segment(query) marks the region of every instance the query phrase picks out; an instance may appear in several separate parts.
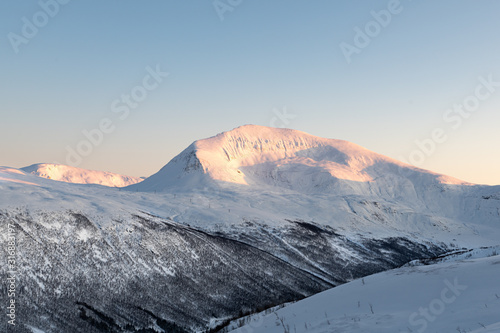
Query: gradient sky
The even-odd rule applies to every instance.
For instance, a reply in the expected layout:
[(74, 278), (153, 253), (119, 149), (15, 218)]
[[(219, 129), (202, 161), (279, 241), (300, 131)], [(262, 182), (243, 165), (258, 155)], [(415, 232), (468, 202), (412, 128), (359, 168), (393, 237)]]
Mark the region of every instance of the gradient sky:
[[(218, 13), (212, 0), (171, 1), (161, 0), (140, 1), (64, 0), (53, 17), (42, 13), (41, 3), (54, 4), (55, 0), (17, 1), (0, 1), (0, 95), (0, 165), (19, 167), (41, 162), (67, 164), (68, 148), (75, 149), (85, 138), (81, 131), (98, 128), (102, 119), (110, 119), (114, 130), (103, 135), (102, 142), (91, 147), (91, 153), (82, 157), (79, 167), (115, 172), (135, 176), (150, 176), (192, 142), (244, 124), (290, 127), (323, 137), (344, 139), (393, 158), (419, 162), (418, 166), (475, 183), (500, 184), (500, 85), (481, 88), (481, 79), (500, 82), (499, 1), (423, 1), (401, 0), (397, 7), (393, 1), (271, 0), (220, 0), (217, 4), (228, 11)], [(142, 84), (148, 68), (157, 68), (170, 74), (122, 119), (111, 104)], [(346, 43), (355, 46), (356, 26), (362, 31), (371, 27), (369, 45), (360, 45), (348, 63), (340, 46)], [(467, 101), (473, 103), (478, 88), (483, 98), (466, 117), (447, 110)], [(378, 12), (393, 9), (390, 22), (384, 26), (375, 22), (371, 12)], [(24, 26), (35, 21), (40, 26), (35, 34)], [(436, 127), (442, 129), (439, 142), (431, 138)], [(275, 115), (284, 111), (295, 117), (282, 120)], [(421, 148), (416, 141), (428, 143)]]

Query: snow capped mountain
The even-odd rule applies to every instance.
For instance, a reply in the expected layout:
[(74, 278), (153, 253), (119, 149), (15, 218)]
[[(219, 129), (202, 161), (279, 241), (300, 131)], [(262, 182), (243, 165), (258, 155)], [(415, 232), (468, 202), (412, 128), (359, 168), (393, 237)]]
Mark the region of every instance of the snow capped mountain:
[[(303, 298), (358, 278), (397, 267), (416, 259), (436, 257), (451, 249), (498, 245), (500, 237), (500, 186), (475, 185), (407, 165), (345, 141), (319, 138), (299, 131), (248, 125), (194, 142), (155, 174), (142, 182), (122, 188), (106, 187), (84, 182), (89, 174), (62, 166), (26, 169), (0, 167), (0, 240), (6, 242), (8, 224), (16, 230), (17, 263), (23, 286), (18, 301), (25, 306), (18, 311), (23, 323), (41, 331), (102, 332), (184, 332), (203, 331), (244, 313)], [(83, 184), (56, 182), (30, 173), (36, 170), (46, 176), (82, 180)], [(6, 265), (0, 265), (0, 278), (7, 278)], [(95, 180), (105, 179), (103, 173), (90, 173)], [(0, 251), (0, 262), (5, 261), (4, 253)]]
[(49, 179), (71, 183), (84, 184), (97, 184), (112, 187), (123, 187), (141, 182), (144, 178), (126, 176), (108, 172), (90, 170), (73, 167), (65, 165), (57, 164), (39, 163), (41, 164), (35, 164), (19, 169), (27, 173), (33, 174), (37, 176)]
[[(176, 193), (189, 193), (203, 205), (185, 211), (200, 227), (209, 228), (214, 225), (206, 221), (215, 221), (219, 224), (238, 225), (230, 212), (242, 211), (246, 219), (261, 221), (271, 224), (285, 214), (288, 220), (316, 221), (338, 230), (346, 229), (349, 234), (364, 232), (383, 237), (409, 235), (414, 239), (451, 243), (460, 238), (470, 240), (477, 235), (494, 235), (499, 225), (500, 213), (497, 200), (487, 200), (499, 195), (500, 187), (475, 185), (454, 178), (411, 166), (346, 141), (321, 138), (296, 130), (247, 125), (193, 143), (155, 174), (142, 182), (125, 188), (133, 192)], [(470, 236), (457, 238), (455, 232), (460, 229), (461, 234)], [(468, 245), (480, 245), (481, 241)]]
[(416, 168), (398, 161), (370, 151), (360, 146), (346, 141), (320, 138), (297, 130), (274, 128), (252, 125), (245, 125), (210, 138), (196, 141), (171, 161), (157, 173), (139, 185), (130, 188), (139, 191), (161, 191), (170, 187), (206, 185), (216, 183), (228, 183), (255, 186), (271, 186), (282, 187), (306, 193), (342, 190), (346, 192), (352, 191), (353, 187), (359, 187), (368, 192), (373, 183), (401, 181), (403, 179), (421, 179), (427, 183), (463, 185), (467, 183), (451, 177)]

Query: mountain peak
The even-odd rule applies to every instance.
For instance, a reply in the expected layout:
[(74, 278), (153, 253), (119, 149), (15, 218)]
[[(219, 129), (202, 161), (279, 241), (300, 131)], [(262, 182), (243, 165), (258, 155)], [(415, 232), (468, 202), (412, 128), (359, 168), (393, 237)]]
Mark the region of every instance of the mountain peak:
[(142, 191), (160, 191), (173, 186), (182, 186), (196, 187), (221, 182), (245, 185), (268, 185), (288, 188), (301, 191), (322, 191), (339, 182), (369, 183), (381, 177), (387, 177), (404, 169), (413, 175), (417, 172), (441, 183), (461, 184), (461, 181), (413, 167), (385, 156), (375, 153), (355, 144), (342, 140), (321, 138), (298, 130), (251, 125), (245, 125), (209, 138), (198, 140), (193, 143), (158, 172), (133, 188)]

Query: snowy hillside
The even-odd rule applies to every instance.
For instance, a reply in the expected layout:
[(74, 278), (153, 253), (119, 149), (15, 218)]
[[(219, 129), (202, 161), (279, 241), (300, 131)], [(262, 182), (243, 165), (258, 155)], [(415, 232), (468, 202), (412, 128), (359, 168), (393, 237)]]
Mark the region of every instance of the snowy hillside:
[[(463, 246), (482, 246), (485, 238), (491, 237), (490, 244), (496, 244), (500, 223), (500, 186), (485, 186), (475, 185), (408, 165), (345, 141), (321, 138), (295, 130), (246, 125), (210, 138), (196, 141), (168, 163), (158, 172), (142, 182), (125, 188), (127, 191), (160, 194), (164, 196), (187, 194), (190, 208), (174, 214), (176, 219), (186, 218), (200, 227), (215, 230), (228, 225), (238, 228), (237, 238), (249, 231), (248, 225), (239, 229), (240, 220), (261, 222), (265, 224), (281, 226), (283, 219), (295, 221), (313, 221), (330, 227), (352, 237), (368, 234), (372, 237), (405, 236), (421, 240), (459, 244)], [(151, 211), (161, 216), (165, 213), (153, 206)]]
[(112, 187), (123, 187), (141, 182), (144, 178), (126, 176), (108, 172), (89, 170), (58, 164), (52, 164), (43, 163), (39, 164), (35, 164), (19, 169), (27, 173), (33, 174), (37, 176), (49, 179), (71, 183), (84, 184), (97, 184)]
[(498, 248), (479, 250), (459, 258), (448, 259), (428, 266), (409, 266), (369, 276), (359, 279), (273, 311), (268, 311), (235, 321), (226, 330), (235, 333), (281, 333), (285, 332), (302, 333), (328, 333), (332, 332), (367, 333), (387, 333), (434, 332), (447, 333), (464, 332), (487, 333), (500, 332), (500, 285), (498, 281), (500, 274), (500, 252)]
[[(359, 278), (398, 267), (417, 259), (437, 257), (450, 250), (498, 245), (500, 237), (500, 186), (475, 185), (406, 165), (345, 141), (319, 138), (299, 131), (253, 126), (244, 126), (208, 139), (196, 141), (152, 176), (140, 183), (121, 188), (53, 181), (19, 169), (0, 167), (0, 240), (6, 242), (8, 224), (15, 226), (18, 252), (18, 270), (23, 279), (23, 291), (18, 300), (27, 306), (20, 309), (19, 316), (25, 324), (45, 332), (69, 331), (86, 333), (107, 331), (130, 332), (152, 331), (181, 332), (202, 331), (233, 318), (285, 302), (294, 301)], [(4, 264), (0, 269), (1, 279), (8, 275)]]

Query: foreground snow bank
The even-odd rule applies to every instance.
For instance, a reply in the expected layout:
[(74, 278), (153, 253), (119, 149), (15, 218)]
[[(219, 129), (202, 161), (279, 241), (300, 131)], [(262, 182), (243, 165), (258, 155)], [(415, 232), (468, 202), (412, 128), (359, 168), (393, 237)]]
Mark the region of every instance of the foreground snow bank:
[[(313, 296), (268, 314), (262, 313), (234, 323), (231, 332), (240, 333), (276, 333), (291, 332), (295, 333), (358, 332), (376, 333), (399, 332), (500, 332), (500, 284), (498, 280), (500, 273), (500, 256), (492, 252), (489, 257), (455, 261), (451, 260), (427, 266), (404, 267), (359, 279)], [(244, 323), (242, 327), (234, 329)]]

